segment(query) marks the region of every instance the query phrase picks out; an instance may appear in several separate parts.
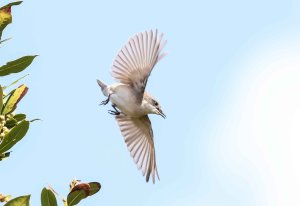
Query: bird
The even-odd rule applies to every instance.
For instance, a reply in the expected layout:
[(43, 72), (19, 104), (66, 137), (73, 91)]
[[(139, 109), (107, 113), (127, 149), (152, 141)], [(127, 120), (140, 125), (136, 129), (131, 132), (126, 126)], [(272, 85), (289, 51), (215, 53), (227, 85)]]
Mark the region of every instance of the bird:
[(111, 68), (111, 76), (118, 82), (108, 85), (97, 79), (97, 82), (101, 89), (103, 94), (108, 98), (99, 104), (104, 106), (110, 102), (114, 110), (108, 110), (108, 113), (114, 115), (126, 144), (131, 155), (138, 168), (146, 178), (147, 183), (152, 175), (153, 185), (156, 177), (160, 180), (157, 168), (153, 132), (150, 120), (148, 114), (155, 114), (166, 118), (159, 103), (150, 93), (145, 90), (148, 79), (154, 67), (167, 53), (161, 53), (167, 41), (163, 39), (163, 33), (158, 34), (158, 29), (141, 32), (131, 37), (118, 53)]

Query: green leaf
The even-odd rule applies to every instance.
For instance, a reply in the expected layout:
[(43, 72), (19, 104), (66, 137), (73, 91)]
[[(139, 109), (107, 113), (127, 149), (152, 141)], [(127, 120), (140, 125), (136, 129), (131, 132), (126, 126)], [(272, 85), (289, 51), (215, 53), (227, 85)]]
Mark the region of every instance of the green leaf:
[[(11, 91), (7, 94), (4, 93), (4, 89), (3, 92), (3, 104), (2, 111), (0, 111), (0, 114), (2, 114), (3, 108), (4, 110), (5, 104), (6, 104), (8, 99), (11, 97), (15, 90), (15, 89)], [(3, 87), (2, 88), (3, 90)]]
[(25, 56), (13, 61), (6, 63), (6, 65), (1, 66), (0, 69), (0, 76), (3, 76), (8, 75), (12, 73), (17, 73), (22, 71), (28, 67), (32, 62), (37, 55), (32, 55), (34, 56)]
[(67, 200), (68, 206), (72, 206), (77, 204), (83, 199), (89, 196), (93, 195), (99, 191), (101, 187), (100, 183), (96, 182), (93, 182), (89, 183), (81, 183), (74, 186), (72, 190), (68, 195)]
[(24, 120), (10, 130), (4, 137), (2, 142), (0, 145), (0, 153), (4, 153), (5, 152), (12, 148), (13, 146), (25, 136), (29, 128), (29, 121)]
[(101, 184), (97, 182), (92, 182), (88, 183), (90, 186), (90, 191), (89, 196), (91, 196), (98, 192), (101, 188)]
[(19, 122), (25, 119), (26, 119), (26, 115), (24, 114), (16, 114), (13, 118), (17, 121)]
[(77, 204), (83, 199), (87, 197), (86, 192), (83, 190), (75, 190), (77, 191), (70, 192), (67, 197), (67, 202), (68, 206), (72, 206)]
[(24, 97), (28, 90), (28, 89), (24, 84), (22, 85), (16, 89), (14, 91), (11, 96), (10, 96), (6, 102), (6, 103), (2, 111), (2, 114), (8, 114), (14, 111), (15, 110), (17, 105), (20, 100)]
[(2, 9), (6, 9), (5, 8), (17, 5), (19, 5), (23, 2), (21, 1), (15, 1), (17, 2), (13, 2), (6, 5), (0, 8), (0, 10)]
[(43, 188), (42, 192), (41, 193), (41, 202), (42, 206), (57, 206), (57, 201), (55, 196), (53, 192), (50, 190), (46, 188)]
[(3, 90), (1, 84), (0, 86), (0, 113), (1, 113), (3, 105)]
[(6, 203), (4, 206), (29, 206), (30, 195), (26, 195), (28, 196), (21, 196), (13, 199)]

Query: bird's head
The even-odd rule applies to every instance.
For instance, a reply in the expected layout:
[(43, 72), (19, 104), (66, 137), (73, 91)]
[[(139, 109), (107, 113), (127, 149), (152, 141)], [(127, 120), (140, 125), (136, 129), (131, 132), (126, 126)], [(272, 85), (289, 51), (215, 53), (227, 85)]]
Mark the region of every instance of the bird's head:
[(151, 98), (150, 102), (149, 102), (151, 106), (152, 113), (162, 116), (164, 118), (166, 118), (166, 115), (164, 114), (158, 101), (152, 98)]
[(144, 95), (144, 99), (143, 97), (144, 105), (145, 106), (147, 111), (148, 111), (148, 113), (156, 114), (162, 116), (164, 118), (166, 118), (166, 115), (164, 114), (158, 101), (154, 98), (147, 92), (145, 90)]

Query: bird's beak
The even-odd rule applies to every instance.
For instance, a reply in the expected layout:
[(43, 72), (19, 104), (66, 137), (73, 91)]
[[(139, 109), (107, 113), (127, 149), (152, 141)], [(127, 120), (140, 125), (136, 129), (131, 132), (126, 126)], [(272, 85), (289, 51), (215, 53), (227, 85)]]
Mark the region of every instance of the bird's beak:
[(162, 116), (165, 120), (166, 116), (161, 109), (158, 109), (157, 111), (158, 113), (157, 114), (161, 116)]

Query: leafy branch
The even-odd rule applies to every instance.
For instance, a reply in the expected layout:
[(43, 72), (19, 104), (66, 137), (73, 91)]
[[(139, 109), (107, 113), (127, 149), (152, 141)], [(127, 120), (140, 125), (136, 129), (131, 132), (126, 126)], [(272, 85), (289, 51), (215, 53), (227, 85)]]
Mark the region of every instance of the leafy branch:
[[(29, 129), (30, 123), (38, 119), (35, 119), (30, 121), (26, 119), (26, 114), (15, 112), (19, 103), (27, 93), (29, 88), (24, 84), (22, 84), (18, 87), (8, 92), (6, 91), (8, 87), (10, 87), (16, 84), (27, 75), (26, 75), (6, 86), (0, 85), (0, 161), (1, 161), (9, 157), (11, 152), (10, 150), (24, 137)], [(82, 183), (78, 180), (73, 180), (70, 184), (70, 191), (67, 198), (61, 198), (64, 206), (73, 206), (78, 204), (82, 200), (97, 193), (100, 190), (101, 186), (99, 182)], [(0, 67), (0, 77), (21, 72), (29, 66), (38, 55), (28, 55), (6, 63), (6, 64)], [(2, 35), (4, 30), (12, 21), (11, 6), (21, 5), (22, 1), (16, 1), (8, 4), (0, 8), (0, 45), (7, 41), (9, 38), (2, 40)], [(29, 206), (30, 199), (30, 195), (21, 196), (11, 199), (11, 195), (4, 195), (0, 193), (0, 202), (5, 202), (5, 206)], [(56, 196), (60, 196), (55, 192), (53, 188), (49, 186), (49, 187), (43, 189), (41, 193), (41, 206), (57, 206)]]
[(70, 191), (67, 197), (67, 198), (62, 197), (50, 186), (46, 187), (48, 188), (43, 188), (42, 192), (41, 193), (41, 205), (44, 206), (57, 206), (57, 201), (55, 195), (59, 197), (62, 201), (64, 206), (72, 206), (76, 205), (82, 200), (97, 193), (101, 188), (101, 187), (100, 183), (96, 182), (84, 183), (79, 183), (82, 181), (74, 179), (70, 184)]
[[(24, 137), (29, 129), (30, 121), (26, 120), (26, 115), (22, 113), (15, 113), (18, 104), (28, 92), (28, 87), (23, 84), (18, 87), (10, 91), (7, 94), (3, 91), (8, 88), (0, 84), (0, 161), (4, 160), (10, 156), (10, 149)], [(31, 56), (24, 56), (15, 60), (8, 62), (4, 65), (0, 67), (0, 77), (9, 75), (14, 73), (18, 73), (24, 70), (32, 63), (34, 59), (37, 55)], [(0, 42), (2, 43), (6, 40), (2, 40), (2, 34), (4, 30), (12, 21), (11, 6), (21, 5), (22, 1), (16, 1), (8, 4), (0, 8)], [(18, 80), (11, 84), (11, 85), (16, 84)]]

